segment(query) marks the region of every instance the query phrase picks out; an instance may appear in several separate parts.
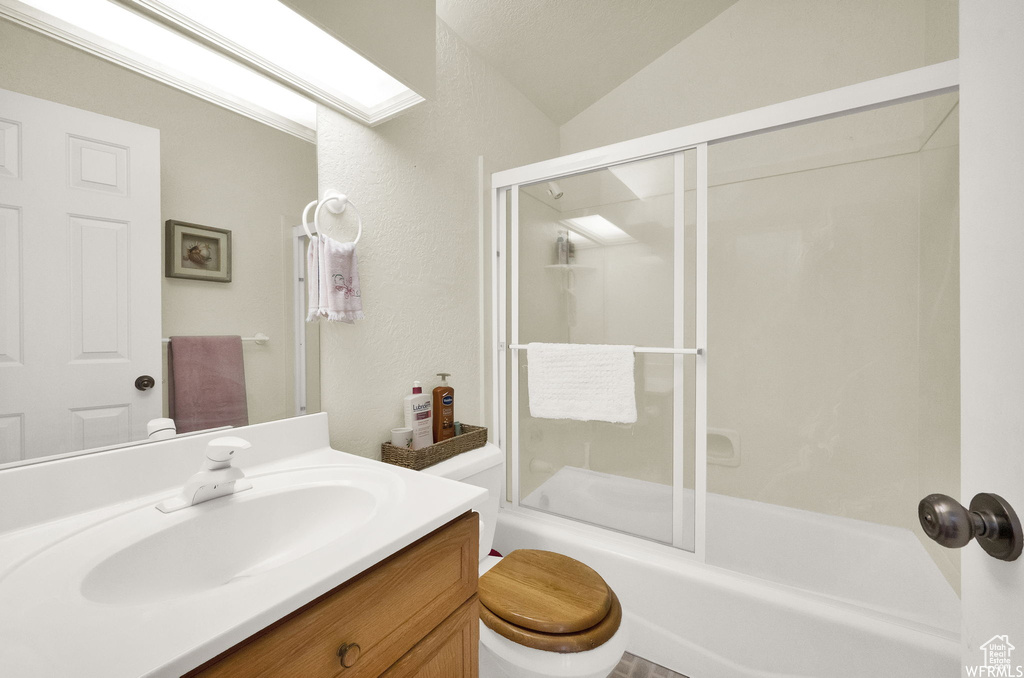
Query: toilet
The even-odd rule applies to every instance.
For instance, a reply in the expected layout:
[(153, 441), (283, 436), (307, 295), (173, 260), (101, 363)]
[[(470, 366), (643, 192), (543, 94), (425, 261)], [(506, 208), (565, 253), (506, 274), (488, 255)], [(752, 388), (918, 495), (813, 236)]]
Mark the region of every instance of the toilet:
[(487, 445), (426, 468), (422, 472), (483, 487), (490, 493), (483, 504), (474, 508), (480, 514), (480, 678), (606, 678), (618, 664), (626, 648), (627, 636), (618, 599), (599, 574), (585, 564), (562, 554), (528, 549), (515, 550), (502, 558), (490, 556), (505, 473), (503, 453), (496, 445)]

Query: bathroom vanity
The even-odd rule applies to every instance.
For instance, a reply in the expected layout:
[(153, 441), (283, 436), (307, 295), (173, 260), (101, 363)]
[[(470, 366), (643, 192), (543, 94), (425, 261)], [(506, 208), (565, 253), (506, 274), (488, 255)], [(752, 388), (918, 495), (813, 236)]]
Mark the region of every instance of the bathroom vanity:
[(35, 677), (308, 676), (472, 676), (476, 673), (478, 631), (477, 576), (479, 519), (474, 511), (487, 496), (486, 490), (331, 450), (326, 415), (321, 414), (233, 429), (230, 433), (252, 444), (233, 458), (252, 488), (164, 514), (156, 505), (180, 494), (183, 484), (202, 466), (206, 447), (224, 431), (145, 444), (0, 471), (0, 675)]
[(471, 512), (462, 516), (186, 675), (207, 678), (253, 678), (261, 676), (301, 676), (313, 678), (342, 675), (356, 677), (377, 677), (436, 676), (440, 678), (472, 678), (476, 676), (479, 621), (477, 593), (478, 515)]

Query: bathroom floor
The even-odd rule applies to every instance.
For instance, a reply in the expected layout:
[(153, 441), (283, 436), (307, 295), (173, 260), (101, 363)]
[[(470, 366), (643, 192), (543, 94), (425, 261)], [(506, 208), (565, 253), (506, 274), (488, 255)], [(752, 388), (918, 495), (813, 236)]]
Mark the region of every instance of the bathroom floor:
[(687, 678), (687, 677), (641, 658), (625, 653), (621, 661), (608, 678)]

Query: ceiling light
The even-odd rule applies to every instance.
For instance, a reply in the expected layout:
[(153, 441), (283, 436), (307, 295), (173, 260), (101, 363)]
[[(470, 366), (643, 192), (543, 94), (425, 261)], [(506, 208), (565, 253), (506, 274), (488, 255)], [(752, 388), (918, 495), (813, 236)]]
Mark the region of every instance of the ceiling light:
[(290, 89), (216, 52), (106, 0), (0, 0), (0, 15), (66, 43), (214, 103), (310, 141), (315, 141), (316, 103)]
[(227, 55), (250, 65), (266, 75), (325, 105), (350, 115), (368, 124), (375, 124), (424, 99), (377, 66), (290, 8), (274, 0), (116, 0), (121, 4), (194, 38)]
[(0, 16), (204, 99), (310, 141), (315, 141), (317, 102), (372, 126), (423, 100), (423, 98), (277, 0), (112, 0), (0, 0)]
[(620, 228), (605, 218), (599, 215), (591, 215), (582, 217), (567, 219), (563, 222), (574, 231), (601, 244), (608, 245), (632, 243), (637, 241)]

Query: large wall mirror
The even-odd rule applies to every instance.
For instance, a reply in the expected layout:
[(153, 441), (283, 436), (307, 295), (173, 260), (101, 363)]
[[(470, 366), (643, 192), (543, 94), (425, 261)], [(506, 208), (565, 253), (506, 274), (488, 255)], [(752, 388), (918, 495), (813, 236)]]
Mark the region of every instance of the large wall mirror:
[[(28, 97), (158, 130), (158, 194), (144, 223), (158, 235), (149, 250), (135, 256), (130, 230), (120, 228), (118, 218), (100, 218), (82, 208), (67, 207), (46, 226), (54, 250), (72, 250), (73, 258), (29, 251), (27, 228), (41, 227), (20, 217), (21, 184), (3, 181), (3, 171), (52, 175), (56, 189), (41, 200), (59, 201), (61, 192), (87, 183), (96, 199), (125, 190), (143, 155), (85, 134), (60, 136), (71, 141), (45, 153), (30, 149), (17, 136), (28, 128), (0, 109), (0, 155), (17, 159), (18, 165), (0, 163), (0, 366), (0, 469), (145, 438), (145, 429), (126, 422), (124, 412), (134, 407), (128, 396), (95, 405), (67, 394), (99, 389), (107, 378), (122, 384), (139, 376), (114, 370), (126, 354), (150, 354), (155, 386), (139, 396), (156, 416), (167, 416), (167, 345), (160, 339), (173, 336), (267, 335), (267, 342), (243, 341), (245, 395), (249, 424), (298, 415), (296, 388), (306, 390), (306, 412), (319, 410), (317, 379), (294, 379), (304, 363), (296, 353), (296, 266), (299, 243), (295, 231), (304, 205), (316, 196), (316, 145), (242, 116), (6, 20), (0, 18), (0, 89)], [(165, 223), (170, 220), (231, 231), (231, 282), (164, 276)], [(29, 362), (89, 364), (89, 373), (73, 377), (43, 371), (29, 380), (18, 377)], [(49, 307), (36, 282), (49, 270), (68, 294), (83, 303)], [(143, 322), (139, 308), (153, 309), (153, 339), (131, 345), (129, 333)], [(28, 413), (46, 410), (54, 417), (49, 436), (30, 433)], [(305, 346), (309, 375), (317, 375), (317, 328), (311, 326)], [(93, 337), (98, 347), (106, 341), (125, 350), (91, 349), (76, 337)], [(66, 154), (74, 152), (78, 170), (67, 171)], [(148, 283), (132, 286), (130, 276), (141, 272)], [(26, 113), (36, 122), (47, 114), (43, 113)], [(90, 278), (82, 269), (99, 272)]]

